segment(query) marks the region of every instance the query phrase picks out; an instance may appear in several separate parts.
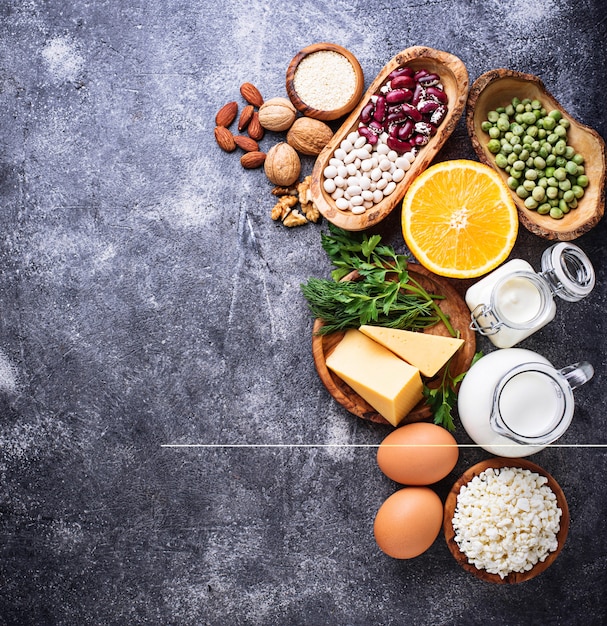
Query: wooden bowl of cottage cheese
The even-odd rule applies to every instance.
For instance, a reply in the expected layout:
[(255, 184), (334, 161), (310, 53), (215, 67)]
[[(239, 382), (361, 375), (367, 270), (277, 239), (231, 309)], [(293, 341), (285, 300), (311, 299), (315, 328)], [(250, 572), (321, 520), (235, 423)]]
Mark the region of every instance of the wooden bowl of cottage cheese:
[(569, 510), (563, 491), (553, 477), (538, 465), (525, 459), (495, 457), (477, 464), (468, 469), (453, 486), (445, 501), (443, 527), (448, 548), (461, 566), (479, 579), (499, 584), (518, 583), (530, 580), (546, 570), (555, 560), (564, 546), (569, 528)]
[(288, 66), (286, 78), (286, 91), (295, 108), (305, 116), (325, 121), (335, 120), (349, 113), (359, 102), (364, 89), (364, 78), (362, 69), (356, 57), (346, 49), (336, 44), (324, 42), (310, 45), (298, 52)]

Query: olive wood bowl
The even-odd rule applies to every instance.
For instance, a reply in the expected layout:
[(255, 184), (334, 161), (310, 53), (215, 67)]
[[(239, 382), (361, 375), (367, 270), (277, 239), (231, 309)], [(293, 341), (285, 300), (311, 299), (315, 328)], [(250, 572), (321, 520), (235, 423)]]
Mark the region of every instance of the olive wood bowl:
[(482, 122), (486, 120), (488, 112), (500, 106), (506, 106), (512, 102), (512, 97), (538, 99), (547, 110), (558, 109), (570, 123), (566, 142), (584, 157), (585, 172), (589, 179), (589, 184), (575, 209), (570, 210), (562, 219), (555, 219), (526, 208), (522, 199), (511, 189), (511, 193), (517, 207), (520, 221), (530, 232), (547, 239), (566, 241), (575, 239), (588, 231), (598, 223), (604, 214), (604, 199), (606, 163), (605, 156), (605, 142), (596, 131), (574, 120), (547, 90), (541, 79), (536, 76), (506, 69), (494, 69), (483, 74), (474, 82), (469, 92), (466, 110), (466, 125), (474, 149), (480, 160), (495, 169), (506, 182), (509, 175), (495, 164), (495, 157), (487, 150), (488, 135), (481, 128)]
[[(441, 310), (448, 316), (454, 329), (460, 331), (460, 336), (465, 342), (451, 360), (450, 371), (453, 377), (468, 370), (476, 350), (476, 334), (470, 327), (470, 311), (461, 296), (447, 280), (435, 275), (421, 265), (409, 263), (409, 274), (430, 293), (445, 296), (439, 301)], [(313, 326), (312, 345), (313, 358), (318, 375), (331, 396), (349, 412), (365, 420), (386, 425), (393, 426), (348, 385), (327, 367), (326, 359), (343, 337), (346, 332), (336, 332), (324, 335), (317, 334), (323, 325), (323, 320), (316, 319)], [(431, 410), (423, 398), (398, 425), (426, 420), (432, 417)], [(423, 331), (435, 335), (451, 336), (444, 323), (441, 322)], [(443, 367), (432, 380), (426, 382), (429, 387), (437, 386), (444, 370)], [(341, 280), (355, 280), (359, 277), (358, 272), (354, 271)]]
[[(468, 89), (468, 74), (465, 66), (460, 59), (449, 53), (422, 46), (415, 46), (404, 50), (393, 57), (378, 74), (358, 104), (317, 158), (313, 169), (311, 181), (311, 192), (313, 201), (325, 218), (344, 230), (355, 231), (364, 230), (380, 222), (400, 203), (406, 191), (416, 177), (426, 169), (455, 128), (464, 110)], [(331, 196), (323, 188), (324, 177), (323, 172), (336, 149), (347, 135), (358, 128), (361, 111), (372, 95), (376, 94), (394, 69), (406, 65), (418, 70), (424, 68), (439, 75), (445, 92), (448, 97), (448, 113), (435, 134), (426, 146), (422, 147), (405, 176), (397, 185), (393, 193), (388, 196), (361, 215), (339, 210)]]
[[(286, 90), (289, 98), (297, 110), (305, 116), (324, 121), (331, 121), (347, 115), (359, 102), (364, 89), (364, 77), (362, 69), (356, 57), (349, 51), (341, 46), (331, 43), (323, 42), (310, 45), (299, 51), (291, 61), (287, 69), (286, 80)], [(342, 55), (349, 61), (353, 68), (356, 79), (355, 89), (349, 100), (339, 108), (331, 110), (320, 110), (312, 107), (302, 100), (294, 85), (295, 74), (301, 61), (308, 56), (319, 51), (332, 51)]]
[[(443, 528), (446, 542), (450, 551), (460, 565), (467, 571), (483, 581), (501, 584), (508, 584), (524, 582), (533, 578), (545, 571), (555, 560), (562, 550), (568, 534), (570, 519), (568, 505), (562, 489), (553, 477), (541, 467), (534, 463), (525, 459), (495, 457), (476, 464), (468, 469), (455, 483), (447, 496), (444, 508)], [(545, 560), (537, 563), (528, 571), (523, 573), (513, 572), (502, 578), (497, 574), (491, 574), (470, 564), (465, 554), (461, 552), (454, 538), (455, 534), (452, 522), (460, 489), (475, 477), (488, 468), (502, 468), (505, 467), (514, 467), (526, 469), (546, 477), (548, 480), (547, 484), (556, 496), (558, 506), (562, 512), (557, 539), (558, 545), (556, 550), (548, 555)]]

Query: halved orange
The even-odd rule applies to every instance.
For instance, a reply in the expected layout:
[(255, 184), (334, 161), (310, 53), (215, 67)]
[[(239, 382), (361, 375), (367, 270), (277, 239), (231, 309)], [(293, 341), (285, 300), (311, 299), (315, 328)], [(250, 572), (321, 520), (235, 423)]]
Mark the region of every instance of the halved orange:
[(518, 231), (518, 214), (509, 190), (497, 172), (487, 165), (471, 160), (460, 159), (441, 162), (430, 167), (414, 180), (405, 195), (402, 207), (402, 230), (407, 245), (420, 264), (438, 275), (457, 278), (472, 278), (480, 276), (495, 268), (507, 258), (515, 243)]

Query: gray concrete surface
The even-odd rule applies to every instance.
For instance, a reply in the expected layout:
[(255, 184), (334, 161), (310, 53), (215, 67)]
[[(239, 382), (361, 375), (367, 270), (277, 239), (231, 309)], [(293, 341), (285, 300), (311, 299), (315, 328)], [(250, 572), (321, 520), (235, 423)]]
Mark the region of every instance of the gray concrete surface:
[[(229, 99), (242, 103), (237, 87), (246, 80), (257, 84), (266, 98), (285, 95), (284, 78), (289, 59), (305, 45), (325, 40), (347, 46), (361, 62), (367, 85), (388, 59), (407, 46), (426, 45), (454, 53), (465, 62), (472, 81), (487, 69), (504, 67), (537, 74), (574, 117), (607, 135), (605, 105), (607, 16), (602, 2), (565, 0), (352, 2), (317, 0), (306, 2), (73, 1), (3, 0), (0, 11), (0, 624), (350, 625), (604, 624), (607, 619), (605, 448), (607, 438), (605, 388), (606, 231), (604, 221), (578, 241), (595, 263), (598, 283), (592, 295), (577, 305), (560, 304), (555, 322), (525, 343), (560, 365), (586, 357), (596, 365), (596, 378), (578, 393), (577, 418), (562, 442), (590, 447), (553, 447), (533, 457), (563, 486), (571, 511), (571, 530), (563, 553), (545, 574), (519, 586), (493, 586), (476, 580), (456, 565), (442, 538), (417, 560), (395, 561), (378, 552), (371, 530), (375, 511), (396, 488), (376, 467), (374, 447), (387, 431), (350, 415), (332, 400), (316, 376), (310, 350), (311, 320), (298, 287), (310, 276), (326, 276), (330, 268), (319, 243), (323, 224), (288, 230), (270, 221), (271, 188), (260, 171), (243, 171), (235, 154), (223, 154), (213, 142), (214, 112)], [(522, 230), (513, 254), (538, 265), (547, 242)], [(437, 158), (475, 158), (462, 122)], [(464, 447), (457, 466), (436, 488), (443, 499), (460, 472), (488, 454)], [(379, 228), (386, 241), (404, 251), (396, 215)], [(214, 447), (171, 448), (163, 444), (218, 444)], [(267, 150), (279, 137), (268, 133), (261, 144)], [(459, 426), (458, 441), (468, 442)]]

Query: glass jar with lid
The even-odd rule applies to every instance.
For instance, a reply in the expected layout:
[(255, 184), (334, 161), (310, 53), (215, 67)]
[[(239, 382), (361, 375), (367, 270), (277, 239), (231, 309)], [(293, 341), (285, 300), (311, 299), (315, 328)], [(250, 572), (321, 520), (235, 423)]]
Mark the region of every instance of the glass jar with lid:
[(512, 347), (550, 322), (556, 314), (555, 297), (571, 302), (579, 301), (591, 292), (595, 283), (595, 271), (587, 255), (576, 245), (560, 241), (544, 251), (541, 261), (542, 271), (538, 274), (529, 263), (521, 259), (512, 259), (470, 287), (465, 294), (466, 303), (471, 311), (471, 328), (488, 338), (498, 348)]

